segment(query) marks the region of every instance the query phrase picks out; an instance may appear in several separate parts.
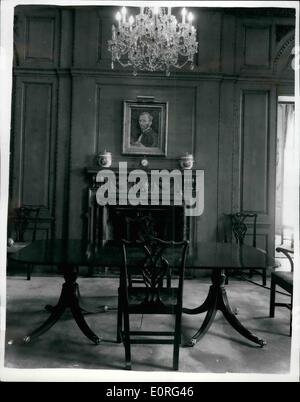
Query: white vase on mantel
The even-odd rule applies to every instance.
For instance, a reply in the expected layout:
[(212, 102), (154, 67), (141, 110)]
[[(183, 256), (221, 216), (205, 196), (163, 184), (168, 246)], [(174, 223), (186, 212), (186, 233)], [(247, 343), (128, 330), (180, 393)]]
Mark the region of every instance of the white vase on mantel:
[(194, 161), (193, 155), (188, 153), (186, 153), (180, 157), (179, 162), (181, 168), (184, 169), (192, 169)]
[(111, 152), (109, 152), (105, 150), (104, 152), (99, 154), (98, 157), (98, 165), (102, 167), (110, 167), (112, 163), (112, 157)]

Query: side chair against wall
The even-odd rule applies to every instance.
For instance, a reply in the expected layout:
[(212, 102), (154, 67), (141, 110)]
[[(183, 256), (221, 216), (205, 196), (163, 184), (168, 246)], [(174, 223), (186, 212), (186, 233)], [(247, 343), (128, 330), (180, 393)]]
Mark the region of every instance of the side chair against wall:
[[(181, 340), (181, 322), (183, 289), (185, 262), (188, 245), (188, 241), (176, 242), (152, 238), (145, 241), (138, 241), (130, 242), (122, 240), (123, 263), (120, 274), (120, 285), (118, 291), (118, 308), (117, 341), (123, 342), (125, 350), (125, 368), (131, 370), (131, 344), (173, 344), (173, 369), (178, 371), (179, 361), (179, 351)], [(140, 331), (131, 330), (130, 319), (131, 314), (154, 315), (173, 315), (175, 320), (173, 331), (159, 331), (155, 326), (157, 321), (153, 320), (154, 331), (138, 330)], [(168, 288), (165, 279), (170, 268), (172, 272), (172, 285)], [(136, 285), (129, 279), (135, 275), (143, 277), (143, 282)], [(176, 269), (171, 262), (176, 259)]]
[[(226, 242), (234, 240), (240, 245), (244, 244), (246, 235), (250, 233), (251, 241), (250, 245), (256, 248), (257, 246), (256, 242), (257, 230), (257, 213), (251, 212), (237, 212), (239, 213), (225, 214), (224, 235), (224, 241)], [(267, 277), (266, 269), (250, 269), (249, 273), (250, 279), (254, 273), (259, 273), (262, 277), (262, 285), (266, 287)], [(226, 284), (228, 284), (228, 280), (230, 273), (230, 269), (226, 269)]]
[[(275, 306), (282, 307), (287, 307), (290, 311), (290, 337), (292, 332), (292, 315), (293, 293), (293, 276), (294, 264), (292, 256), (294, 253), (293, 249), (289, 249), (281, 247), (277, 247), (276, 251), (284, 254), (288, 259), (290, 263), (291, 271), (283, 271), (277, 270), (271, 273), (271, 281), (270, 304), (270, 317), (275, 317)], [(285, 290), (291, 297), (290, 303), (280, 303), (275, 301), (276, 293), (276, 285)]]
[[(14, 229), (15, 242), (13, 248), (9, 249), (8, 253), (16, 251), (20, 248), (40, 238), (47, 239), (51, 238), (54, 221), (54, 218), (52, 217), (48, 208), (42, 205), (34, 205), (24, 204), (14, 210), (14, 215), (12, 218)], [(32, 264), (27, 264), (27, 280), (31, 280)]]

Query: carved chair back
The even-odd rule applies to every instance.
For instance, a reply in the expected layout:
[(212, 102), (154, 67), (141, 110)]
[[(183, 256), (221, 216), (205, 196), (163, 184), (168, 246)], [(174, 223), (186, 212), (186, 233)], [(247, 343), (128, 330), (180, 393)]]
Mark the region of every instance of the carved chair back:
[(144, 296), (141, 305), (150, 311), (154, 308), (162, 307), (165, 303), (162, 297), (165, 293), (165, 289), (171, 290), (169, 285), (165, 285), (165, 278), (168, 283), (168, 277), (170, 274), (170, 270), (174, 269), (168, 260), (168, 255), (174, 258), (175, 252), (177, 261), (180, 261), (176, 269), (176, 286), (171, 289), (174, 289), (173, 295), (176, 295), (176, 305), (181, 305), (184, 273), (186, 254), (188, 245), (187, 241), (178, 242), (170, 241), (166, 241), (150, 236), (147, 240), (130, 242), (125, 240), (122, 241), (123, 251), (123, 267), (120, 277), (120, 288), (122, 289), (125, 303), (130, 303), (130, 299), (129, 294), (133, 286), (132, 276), (137, 275), (141, 278), (138, 283)]
[[(249, 228), (251, 227), (252, 239), (251, 245), (256, 248), (256, 242), (257, 220), (257, 213), (245, 212), (239, 212), (237, 213), (229, 214), (227, 215), (229, 219), (230, 227), (233, 236), (238, 244), (243, 244), (246, 236), (249, 232)], [(224, 236), (225, 238), (225, 242), (227, 242), (229, 237), (228, 232), (228, 227), (229, 226), (225, 225), (225, 232)]]

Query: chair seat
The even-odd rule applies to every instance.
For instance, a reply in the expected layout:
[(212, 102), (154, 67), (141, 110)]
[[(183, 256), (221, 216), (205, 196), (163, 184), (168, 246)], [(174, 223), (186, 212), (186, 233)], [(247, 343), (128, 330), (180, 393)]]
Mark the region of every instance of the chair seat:
[(128, 290), (128, 301), (129, 303), (128, 308), (131, 313), (137, 312), (135, 313), (154, 314), (169, 314), (176, 311), (178, 291), (178, 289), (174, 288), (166, 288), (160, 289), (158, 293), (154, 293), (145, 289), (145, 287), (134, 287)]
[(277, 284), (285, 290), (290, 293), (292, 293), (293, 289), (293, 272), (280, 271), (276, 271), (271, 274), (272, 278), (275, 282)]

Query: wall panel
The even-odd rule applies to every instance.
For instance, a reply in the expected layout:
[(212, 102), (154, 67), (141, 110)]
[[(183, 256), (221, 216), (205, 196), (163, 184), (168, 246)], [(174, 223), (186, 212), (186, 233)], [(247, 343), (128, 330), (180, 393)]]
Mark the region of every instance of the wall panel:
[(112, 23), (115, 23), (115, 14), (119, 8), (115, 7), (106, 7), (96, 8), (91, 7), (83, 9), (81, 8), (76, 9), (74, 13), (74, 66), (82, 68), (98, 68), (111, 69), (111, 54), (108, 50), (108, 40), (111, 39), (111, 29)]
[(270, 58), (271, 52), (270, 53), (271, 39), (271, 25), (263, 26), (247, 26), (247, 25), (243, 28), (245, 29), (244, 38), (244, 68), (259, 67), (266, 68), (270, 68), (270, 64), (271, 62)]
[(259, 20), (253, 18), (251, 19), (241, 19), (237, 21), (237, 26), (238, 34), (236, 37), (236, 42), (237, 46), (236, 51), (236, 72), (249, 73), (249, 72), (259, 75), (266, 74), (270, 74), (271, 72), (272, 57), (274, 44), (272, 24), (270, 20), (262, 18)]
[(254, 210), (261, 214), (268, 215), (269, 197), (268, 179), (269, 151), (270, 144), (269, 137), (269, 91), (243, 91), (242, 95), (241, 104), (241, 169), (242, 173), (240, 186), (241, 190), (241, 201), (240, 205), (243, 210)]
[(234, 119), (235, 107), (235, 89), (234, 84), (230, 81), (221, 83), (220, 90), (220, 119), (219, 128), (218, 151), (218, 160), (219, 162), (218, 169), (218, 239), (223, 242), (224, 238), (224, 230), (223, 226), (225, 217), (224, 214), (229, 214), (232, 210), (232, 197), (233, 185), (232, 181), (233, 175), (233, 159), (232, 155), (234, 147), (234, 133), (235, 123)]
[(50, 68), (57, 67), (59, 63), (60, 27), (60, 14), (58, 9), (50, 8), (31, 8), (25, 9), (22, 7), (17, 7), (15, 17), (15, 61), (15, 66), (41, 68)]
[(35, 77), (19, 77), (17, 81), (16, 96), (16, 108), (18, 112), (18, 118), (14, 127), (13, 140), (14, 157), (13, 160), (13, 198), (12, 202), (14, 206), (18, 206), (23, 203), (26, 204), (41, 204), (52, 209), (54, 198), (56, 143), (56, 133), (54, 124), (56, 105), (56, 82), (52, 79), (38, 79)]
[(220, 85), (220, 81), (214, 81), (206, 82), (204, 81), (198, 84), (196, 119), (195, 154), (195, 169), (204, 169), (204, 213), (199, 217), (195, 218), (196, 230), (195, 236), (198, 241), (212, 241), (216, 240), (217, 233), (218, 201), (218, 143), (219, 139)]

